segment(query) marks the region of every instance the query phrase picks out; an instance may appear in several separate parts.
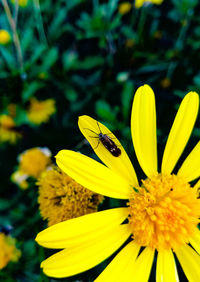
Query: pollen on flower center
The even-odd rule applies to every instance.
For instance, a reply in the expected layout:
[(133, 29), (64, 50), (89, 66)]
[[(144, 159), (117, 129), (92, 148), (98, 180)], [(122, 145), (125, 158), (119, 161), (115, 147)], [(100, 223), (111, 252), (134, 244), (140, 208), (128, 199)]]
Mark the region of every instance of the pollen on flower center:
[(187, 242), (194, 232), (199, 221), (200, 203), (198, 199), (195, 190), (191, 188), (191, 186), (181, 178), (175, 175), (165, 175), (159, 174), (149, 179), (143, 180), (141, 186), (137, 188), (137, 192), (134, 192), (129, 200), (128, 207), (129, 205), (129, 222), (131, 226), (134, 240), (142, 246), (148, 246), (160, 250), (172, 248), (174, 249), (185, 242)]

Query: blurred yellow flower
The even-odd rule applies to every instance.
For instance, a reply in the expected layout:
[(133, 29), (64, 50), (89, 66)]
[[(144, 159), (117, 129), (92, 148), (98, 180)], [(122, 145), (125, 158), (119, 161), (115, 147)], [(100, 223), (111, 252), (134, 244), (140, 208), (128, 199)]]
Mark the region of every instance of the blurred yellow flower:
[(15, 262), (17, 262), (21, 255), (21, 251), (16, 248), (15, 243), (16, 245), (16, 240), (10, 236), (8, 235), (3, 234), (5, 233), (0, 232), (0, 269), (2, 269), (7, 266), (7, 265), (10, 261)]
[(16, 115), (17, 105), (13, 103), (12, 103), (8, 105), (7, 109), (8, 111), (8, 113), (13, 119)]
[(53, 99), (49, 99), (41, 101), (37, 100), (36, 98), (32, 98), (30, 101), (28, 112), (27, 111), (28, 118), (31, 122), (38, 125), (49, 120), (51, 115), (55, 113), (56, 109), (55, 104), (55, 100)]
[(20, 132), (18, 131), (15, 123), (12, 117), (8, 115), (0, 115), (0, 143), (7, 142), (11, 143), (12, 144), (16, 143), (17, 140), (22, 136)]
[(158, 30), (154, 32), (153, 37), (156, 39), (161, 39), (163, 35), (162, 32), (163, 31)]
[[(26, 7), (28, 4), (29, 0), (18, 0), (18, 3), (20, 7)], [(12, 3), (15, 4), (17, 0), (11, 0)]]
[(158, 5), (162, 4), (163, 0), (135, 0), (135, 7), (138, 8), (142, 7), (144, 4), (150, 3)]
[(127, 39), (125, 42), (125, 46), (128, 48), (132, 48), (135, 44), (135, 40), (133, 39)]
[(128, 14), (126, 13), (130, 12), (131, 8), (132, 8), (132, 4), (129, 2), (124, 2), (120, 4), (119, 3), (118, 10), (121, 15)]
[(8, 44), (11, 40), (11, 36), (9, 32), (7, 30), (1, 29), (0, 32), (0, 45), (4, 45)]
[(38, 178), (43, 171), (51, 164), (51, 153), (49, 149), (47, 148), (43, 148), (35, 147), (37, 148), (32, 148), (22, 153), (19, 158), (19, 171), (21, 172), (21, 176), (23, 174), (27, 175), (31, 177)]
[(39, 194), (38, 201), (41, 215), (43, 218), (48, 220), (48, 226), (64, 221), (68, 219), (79, 217), (79, 216), (91, 213), (96, 212), (99, 204), (103, 201), (104, 197), (87, 189), (78, 183), (70, 177), (64, 173), (57, 167), (53, 167), (43, 173), (37, 184), (39, 187)]
[(162, 79), (160, 83), (160, 85), (164, 88), (169, 88), (171, 85), (171, 80), (170, 79), (166, 77), (167, 78)]

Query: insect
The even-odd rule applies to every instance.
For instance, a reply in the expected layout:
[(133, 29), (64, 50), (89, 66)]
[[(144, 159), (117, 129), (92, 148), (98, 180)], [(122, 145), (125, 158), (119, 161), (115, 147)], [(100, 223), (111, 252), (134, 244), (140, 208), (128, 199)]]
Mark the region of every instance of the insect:
[(96, 147), (93, 149), (96, 149), (99, 145), (100, 141), (106, 149), (115, 157), (117, 157), (121, 155), (121, 151), (115, 143), (108, 135), (109, 133), (108, 134), (104, 134), (102, 133), (98, 122), (97, 123), (100, 133), (97, 133), (90, 129), (86, 128), (85, 129), (89, 130), (95, 134), (97, 135), (97, 137), (91, 136), (89, 137), (94, 138), (98, 138), (98, 143)]

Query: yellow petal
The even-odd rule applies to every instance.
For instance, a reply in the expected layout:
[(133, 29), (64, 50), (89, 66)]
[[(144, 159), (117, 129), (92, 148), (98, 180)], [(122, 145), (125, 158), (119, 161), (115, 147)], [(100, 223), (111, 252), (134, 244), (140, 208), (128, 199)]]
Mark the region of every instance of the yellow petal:
[(178, 282), (179, 280), (175, 262), (173, 254), (171, 250), (166, 250), (164, 251), (160, 251), (159, 250), (157, 259), (156, 278), (156, 282)]
[(141, 246), (137, 245), (134, 241), (132, 241), (122, 249), (111, 262), (105, 269), (97, 278), (94, 282), (107, 282), (126, 281), (130, 281), (125, 279), (126, 277), (126, 271), (127, 265), (131, 262), (129, 261), (134, 262), (137, 256)]
[(196, 190), (198, 193), (198, 189), (200, 188), (200, 178), (194, 186), (193, 189), (197, 189)]
[(189, 92), (184, 98), (180, 106), (177, 114), (168, 137), (163, 156), (161, 172), (165, 174), (170, 174), (174, 168), (187, 143), (191, 134), (198, 113), (199, 103), (199, 95), (195, 92)]
[(185, 180), (189, 182), (199, 177), (200, 175), (200, 140), (183, 163), (181, 167), (178, 172), (178, 175), (184, 177)]
[[(128, 266), (126, 272), (127, 281), (142, 282), (147, 282), (149, 279), (150, 274), (153, 262), (155, 250), (152, 249), (148, 247), (146, 247), (135, 261), (131, 262)], [(134, 280), (133, 278), (134, 276)], [(132, 277), (132, 281), (131, 279)]]
[(181, 265), (184, 272), (187, 278), (190, 282), (195, 282), (200, 281), (200, 257), (190, 246), (186, 245), (185, 245), (179, 249), (175, 252)]
[(128, 225), (115, 226), (116, 227), (104, 234), (104, 236), (99, 240), (89, 242), (80, 244), (77, 246), (68, 247), (68, 248), (52, 256), (43, 262), (41, 266), (43, 270), (46, 275), (59, 278), (64, 277), (68, 277), (80, 273), (89, 269), (95, 266), (100, 263), (107, 258), (112, 254), (127, 240), (130, 235), (130, 230)]
[(190, 243), (193, 247), (199, 254), (200, 256), (200, 231), (197, 229), (194, 235), (190, 240)]
[(56, 248), (60, 249), (65, 248), (72, 245), (81, 244), (82, 242), (89, 241), (94, 238), (100, 237), (102, 233), (113, 228), (114, 227), (119, 225), (127, 218), (128, 214), (128, 208), (115, 208), (90, 214), (86, 215), (76, 218), (65, 221), (54, 225), (44, 230), (38, 234), (35, 240), (41, 245), (48, 248)]
[(56, 159), (57, 165), (67, 174), (80, 184), (89, 189), (95, 192), (106, 196), (115, 198), (128, 199), (132, 190), (129, 183), (127, 182), (113, 171), (100, 163), (86, 156), (79, 153), (68, 150), (62, 150), (57, 154)]
[(135, 149), (136, 155), (141, 166), (146, 175), (149, 177), (157, 173), (157, 149), (156, 126), (156, 119), (155, 100), (154, 93), (152, 89), (148, 85), (144, 85), (139, 88), (136, 92), (133, 102), (131, 120), (131, 128), (133, 143)]
[[(114, 134), (105, 126), (103, 124), (88, 116), (85, 115), (80, 117), (78, 123), (80, 130), (85, 137), (91, 145), (93, 149), (98, 156), (108, 167), (114, 171), (119, 175), (129, 181), (131, 185), (136, 186), (138, 185), (137, 177), (135, 173), (134, 169), (130, 160), (124, 149)], [(117, 157), (113, 156), (105, 146), (100, 141), (98, 135), (100, 133), (106, 134), (117, 146), (121, 150), (121, 154)]]

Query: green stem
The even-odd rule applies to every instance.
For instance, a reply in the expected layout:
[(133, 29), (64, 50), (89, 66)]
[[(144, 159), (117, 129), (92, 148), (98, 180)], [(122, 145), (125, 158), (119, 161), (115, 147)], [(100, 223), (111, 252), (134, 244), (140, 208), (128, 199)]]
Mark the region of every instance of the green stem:
[(19, 0), (16, 0), (15, 3), (15, 7), (14, 18), (15, 26), (17, 26), (18, 15), (19, 7)]
[(20, 69), (21, 74), (23, 74), (24, 73), (23, 58), (21, 46), (19, 38), (17, 31), (16, 25), (16, 21), (13, 18), (10, 9), (8, 5), (7, 0), (1, 0), (6, 14), (7, 16), (8, 21), (13, 34), (13, 39), (16, 50), (17, 55), (17, 59)]
[[(174, 46), (174, 50), (182, 51), (181, 50), (183, 49), (183, 45), (186, 35), (187, 31), (189, 27), (189, 20), (187, 16), (185, 20), (186, 22), (186, 24), (184, 25), (182, 25), (182, 27), (180, 31), (179, 35), (176, 41)], [(167, 72), (167, 77), (170, 78), (171, 78), (178, 64), (178, 62), (171, 62), (169, 65)]]
[(138, 37), (138, 42), (141, 43), (144, 41), (143, 38), (143, 33), (144, 27), (146, 20), (147, 15), (147, 11), (146, 7), (143, 7), (139, 10), (141, 10), (138, 26), (138, 33), (137, 31)]
[(33, 0), (34, 5), (36, 13), (37, 18), (36, 23), (37, 21), (37, 27), (40, 38), (41, 41), (46, 45), (47, 45), (47, 41), (44, 29), (42, 17), (40, 6), (40, 4), (39, 0)]

